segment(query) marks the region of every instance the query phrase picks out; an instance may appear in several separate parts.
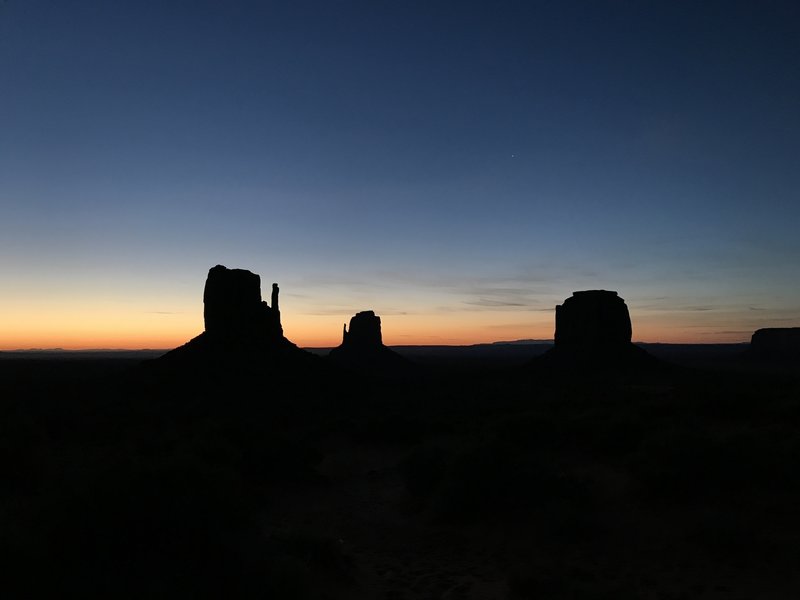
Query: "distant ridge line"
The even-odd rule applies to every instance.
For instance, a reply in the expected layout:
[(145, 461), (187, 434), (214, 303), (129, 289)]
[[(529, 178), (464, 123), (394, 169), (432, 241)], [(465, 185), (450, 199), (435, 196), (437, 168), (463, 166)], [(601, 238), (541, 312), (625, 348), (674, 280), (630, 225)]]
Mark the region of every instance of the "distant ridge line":
[[(555, 343), (553, 339), (521, 339), (517, 340), (503, 341), (498, 341), (487, 343), (485, 344), (498, 345), (530, 345), (551, 344)], [(481, 344), (474, 344), (477, 345), (483, 345)]]

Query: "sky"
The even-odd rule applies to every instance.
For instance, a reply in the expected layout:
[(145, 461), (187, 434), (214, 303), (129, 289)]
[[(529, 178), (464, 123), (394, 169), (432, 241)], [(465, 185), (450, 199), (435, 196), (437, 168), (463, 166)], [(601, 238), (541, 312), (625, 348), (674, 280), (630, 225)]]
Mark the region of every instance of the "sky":
[(279, 282), (285, 336), (302, 347), (337, 345), (343, 324), (357, 311), (373, 309), (381, 316), (386, 344), (463, 344), (554, 336), (554, 307), (579, 289), (615, 289), (629, 306), (635, 341), (707, 343), (747, 341), (756, 328), (800, 326), (800, 8), (795, 1), (411, 1), (126, 1), (0, 0), (0, 348), (170, 348), (202, 332), (202, 292), (207, 270), (217, 264), (259, 272), (266, 300), (272, 282)]

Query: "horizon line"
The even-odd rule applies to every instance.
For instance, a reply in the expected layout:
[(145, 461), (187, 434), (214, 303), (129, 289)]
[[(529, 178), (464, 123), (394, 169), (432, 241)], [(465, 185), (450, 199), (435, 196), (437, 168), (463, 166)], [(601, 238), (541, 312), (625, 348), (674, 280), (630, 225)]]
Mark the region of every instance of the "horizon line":
[[(43, 348), (39, 347), (31, 348), (22, 348), (0, 349), (0, 353), (53, 353), (57, 352), (66, 353), (81, 353), (102, 352), (106, 353), (121, 352), (168, 352), (181, 346), (164, 348), (126, 348), (122, 347), (110, 348), (95, 347), (83, 348), (71, 348), (57, 347)], [(466, 344), (384, 344), (390, 348), (427, 347), (448, 347), (452, 348), (463, 347), (511, 345), (521, 346), (530, 345), (553, 345), (555, 340), (549, 339), (522, 340), (501, 340), (490, 342), (482, 342)], [(752, 341), (720, 342), (652, 342), (637, 340), (630, 343), (637, 345), (701, 346), (738, 345), (749, 345)], [(339, 345), (303, 346), (297, 347), (306, 350), (322, 350), (335, 348)]]

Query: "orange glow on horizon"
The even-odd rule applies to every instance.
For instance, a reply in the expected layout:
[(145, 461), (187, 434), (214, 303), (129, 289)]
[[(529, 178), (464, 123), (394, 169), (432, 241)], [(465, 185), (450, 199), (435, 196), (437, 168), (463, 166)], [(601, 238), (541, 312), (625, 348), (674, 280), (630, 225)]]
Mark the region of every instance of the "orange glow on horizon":
[[(153, 300), (127, 299), (92, 305), (76, 297), (60, 303), (46, 298), (35, 304), (21, 300), (8, 302), (0, 314), (0, 350), (63, 348), (67, 350), (100, 349), (170, 349), (182, 345), (203, 331), (203, 316), (195, 298), (175, 298), (160, 304)], [(388, 345), (467, 345), (526, 339), (551, 340), (554, 335), (554, 311), (465, 310), (457, 305), (453, 308), (430, 309), (416, 304), (412, 297), (402, 305), (410, 307), (408, 313), (382, 312), (379, 304), (374, 310), (381, 318), (384, 343)], [(631, 309), (634, 341), (656, 343), (731, 343), (748, 342), (753, 331), (761, 327), (776, 326), (759, 315), (742, 311), (686, 312), (648, 309), (637, 311), (634, 305)], [(285, 337), (301, 347), (334, 347), (340, 344), (343, 324), (349, 322), (355, 310), (344, 308), (338, 313), (312, 314), (306, 306), (288, 306), (281, 312)], [(157, 306), (166, 310), (141, 310), (141, 305)]]
[[(104, 349), (170, 349), (182, 345), (203, 331), (202, 317), (166, 319), (151, 315), (131, 320), (118, 317), (111, 319), (106, 314), (93, 319), (88, 314), (79, 319), (72, 315), (66, 325), (57, 318), (40, 318), (33, 322), (18, 320), (14, 323), (0, 323), (0, 350), (61, 348), (67, 350)], [(381, 316), (384, 343), (391, 346), (406, 345), (467, 345), (524, 339), (551, 340), (555, 331), (551, 314), (545, 313), (535, 321), (520, 323), (517, 315), (510, 313), (447, 313), (391, 316)], [(634, 322), (633, 340), (637, 342), (686, 343), (736, 343), (749, 341), (750, 333), (721, 330), (711, 325), (704, 327), (689, 323), (669, 325), (668, 316), (642, 318), (639, 326)], [(341, 343), (342, 323), (349, 323), (350, 316), (316, 316), (285, 314), (283, 318), (284, 335), (299, 347), (335, 347)]]

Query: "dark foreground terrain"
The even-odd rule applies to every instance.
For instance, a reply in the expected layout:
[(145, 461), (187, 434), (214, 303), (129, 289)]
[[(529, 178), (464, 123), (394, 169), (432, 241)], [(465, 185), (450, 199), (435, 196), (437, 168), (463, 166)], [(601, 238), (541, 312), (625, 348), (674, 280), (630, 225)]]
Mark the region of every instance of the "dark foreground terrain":
[(161, 372), (135, 354), (116, 358), (8, 357), (0, 359), (0, 559), (5, 597), (381, 599), (789, 599), (800, 597), (796, 552), (800, 542), (800, 380), (793, 366), (752, 365), (734, 353), (672, 350), (676, 367), (637, 373), (552, 372), (520, 360), (470, 360), (467, 369), (448, 368), (459, 362), (450, 353), (413, 376), (379, 379), (330, 367), (322, 357), (313, 371), (261, 368)]

